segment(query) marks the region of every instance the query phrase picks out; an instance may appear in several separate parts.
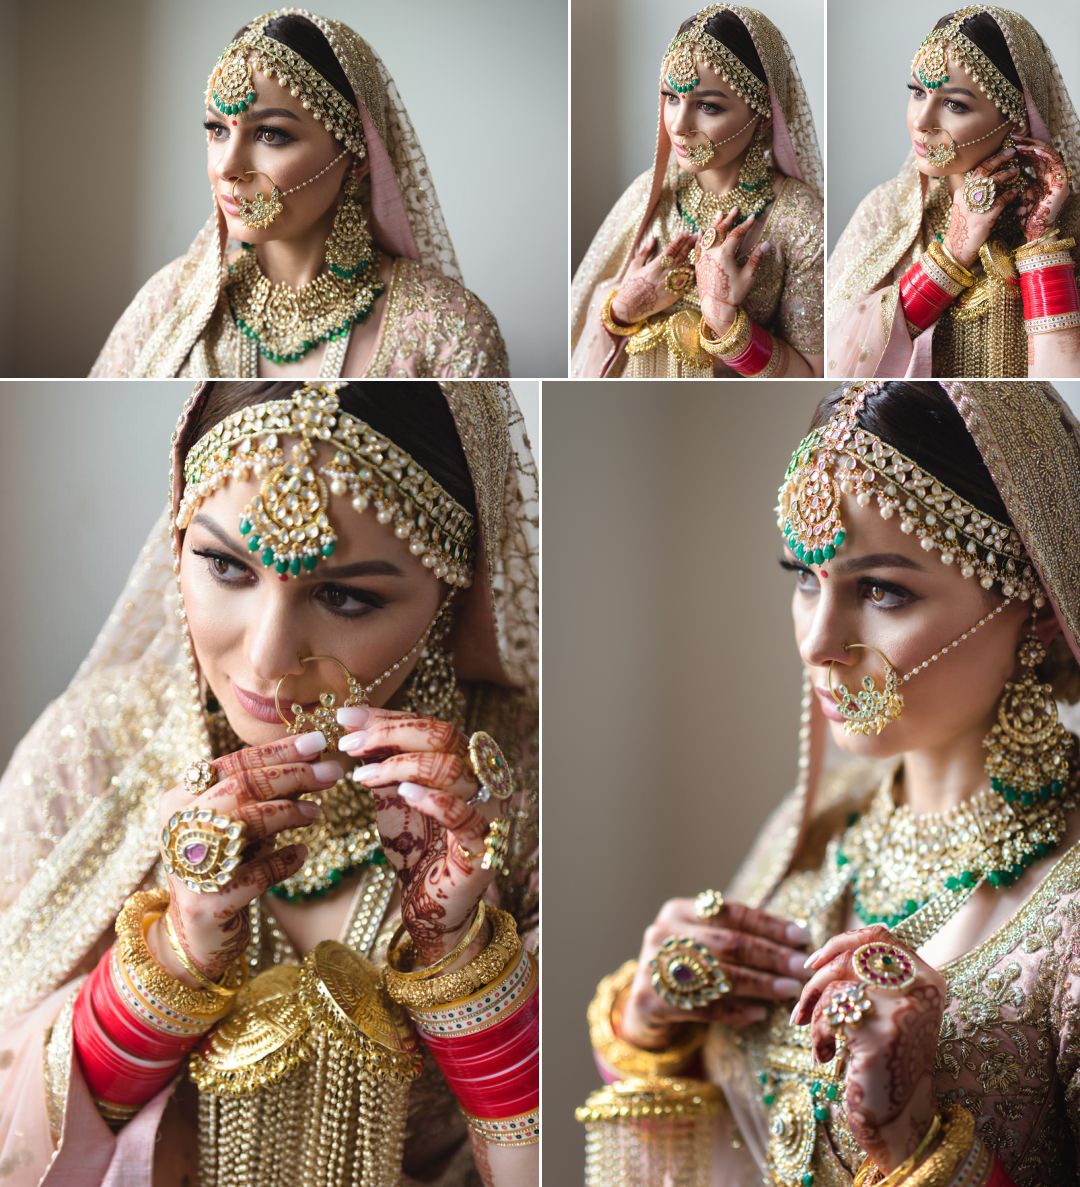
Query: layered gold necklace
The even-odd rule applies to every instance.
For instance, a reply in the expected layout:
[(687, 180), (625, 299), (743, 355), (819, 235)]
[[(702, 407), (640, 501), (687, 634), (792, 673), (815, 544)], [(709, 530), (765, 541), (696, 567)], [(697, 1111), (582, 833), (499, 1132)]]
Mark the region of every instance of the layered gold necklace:
[(745, 155), (735, 187), (726, 193), (718, 194), (703, 190), (693, 173), (689, 173), (680, 181), (677, 192), (678, 209), (684, 220), (695, 233), (703, 233), (722, 216), (734, 208), (739, 212), (736, 225), (761, 212), (772, 199), (771, 180), (764, 152), (752, 150)]
[(276, 364), (286, 364), (300, 360), (323, 343), (334, 344), (347, 342), (352, 326), (367, 319), (384, 288), (374, 267), (374, 256), (352, 276), (341, 276), (327, 269), (300, 288), (271, 282), (262, 269), (255, 251), (246, 249), (230, 268), (227, 290), (236, 326), (264, 358)]

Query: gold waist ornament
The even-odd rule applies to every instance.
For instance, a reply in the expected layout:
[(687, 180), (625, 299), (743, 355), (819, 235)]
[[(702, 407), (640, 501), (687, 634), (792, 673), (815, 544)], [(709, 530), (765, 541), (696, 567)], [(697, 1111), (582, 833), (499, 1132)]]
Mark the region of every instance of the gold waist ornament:
[(190, 1073), (199, 1090), (200, 1182), (204, 1187), (293, 1187), (301, 1182), (307, 1187), (396, 1187), (400, 1180), (410, 1087), (421, 1071), (421, 1057), (407, 1016), (382, 990), (377, 966), (343, 944), (324, 940), (299, 965), (278, 965), (258, 975), (242, 993), (233, 1012), (212, 1032), (190, 1059)]
[(981, 275), (977, 270), (975, 283), (954, 302), (947, 316), (940, 319), (934, 333), (933, 368), (935, 375), (965, 377), (1027, 376), (1027, 345), (1019, 283), (1012, 252), (1002, 240), (991, 240), (980, 248)]

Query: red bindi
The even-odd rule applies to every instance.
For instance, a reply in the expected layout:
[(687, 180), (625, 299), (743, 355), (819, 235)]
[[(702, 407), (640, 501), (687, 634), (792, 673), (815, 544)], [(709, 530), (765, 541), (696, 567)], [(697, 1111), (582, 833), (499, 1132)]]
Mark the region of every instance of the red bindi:
[(828, 578), (828, 572), (823, 569), (819, 570), (821, 578)]
[(237, 126), (238, 123), (239, 122), (234, 119), (233, 121), (232, 119), (232, 126)]

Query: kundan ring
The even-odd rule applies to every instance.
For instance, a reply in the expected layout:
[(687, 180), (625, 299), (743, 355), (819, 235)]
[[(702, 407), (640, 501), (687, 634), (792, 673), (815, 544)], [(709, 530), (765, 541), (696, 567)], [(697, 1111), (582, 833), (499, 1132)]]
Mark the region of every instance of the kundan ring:
[(967, 177), (961, 194), (968, 210), (973, 213), (984, 213), (991, 209), (997, 197), (996, 184), (992, 177), (972, 174)]
[(236, 867), (240, 864), (246, 828), (245, 824), (207, 809), (198, 809), (194, 807), (172, 814), (161, 834), (163, 865), (167, 873), (178, 878), (194, 893), (217, 893), (232, 879)]
[(663, 286), (667, 291), (675, 295), (681, 295), (690, 285), (694, 278), (695, 274), (692, 268), (685, 266), (679, 266), (668, 271), (664, 277)]
[(823, 1011), (825, 1019), (832, 1028), (838, 1030), (844, 1027), (855, 1027), (861, 1024), (865, 1017), (873, 1008), (873, 1003), (867, 992), (865, 984), (844, 986), (833, 993)]
[(731, 991), (732, 985), (718, 959), (704, 944), (688, 936), (673, 936), (665, 940), (649, 963), (654, 991), (668, 1004), (678, 1009), (691, 1010), (709, 1005)]
[(513, 772), (502, 751), (491, 735), (483, 731), (477, 731), (470, 736), (468, 744), (469, 762), (481, 788), (466, 802), (470, 804), (485, 803), (493, 797), (498, 800), (510, 799), (515, 789)]
[(718, 236), (718, 230), (716, 225), (710, 225), (702, 235), (699, 246), (702, 253), (706, 252), (716, 243)]
[(216, 772), (210, 761), (203, 759), (196, 759), (191, 762), (184, 772), (183, 781), (186, 788), (193, 796), (199, 796), (217, 782)]
[(914, 959), (908, 951), (898, 946), (882, 942), (871, 942), (856, 949), (851, 959), (855, 973), (861, 982), (886, 991), (902, 992), (916, 981), (917, 971)]
[(724, 899), (721, 892), (713, 889), (708, 889), (699, 893), (694, 899), (694, 913), (697, 918), (703, 921), (713, 920), (719, 916), (724, 906)]

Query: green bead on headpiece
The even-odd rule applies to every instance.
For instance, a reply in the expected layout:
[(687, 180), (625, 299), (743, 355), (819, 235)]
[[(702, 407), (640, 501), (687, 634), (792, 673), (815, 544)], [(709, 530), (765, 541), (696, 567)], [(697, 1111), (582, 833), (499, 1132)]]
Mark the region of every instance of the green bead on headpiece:
[(255, 102), (254, 73), (249, 55), (250, 51), (247, 46), (234, 45), (220, 57), (210, 80), (209, 88), (213, 105), (224, 115), (240, 114)]

